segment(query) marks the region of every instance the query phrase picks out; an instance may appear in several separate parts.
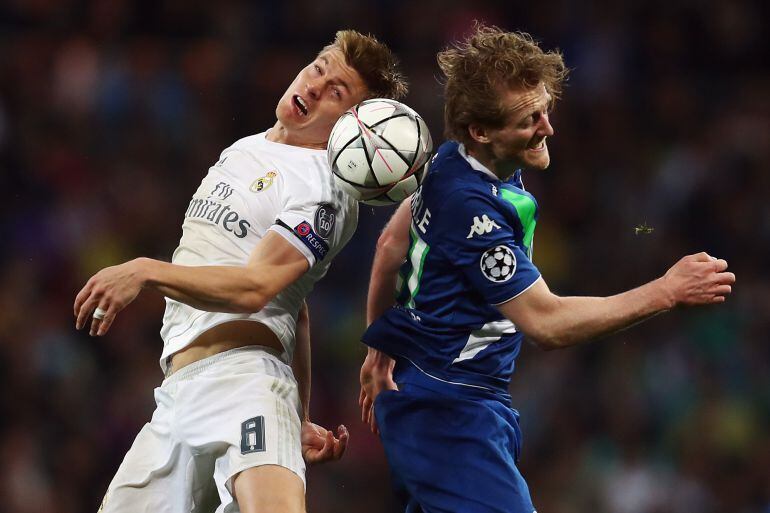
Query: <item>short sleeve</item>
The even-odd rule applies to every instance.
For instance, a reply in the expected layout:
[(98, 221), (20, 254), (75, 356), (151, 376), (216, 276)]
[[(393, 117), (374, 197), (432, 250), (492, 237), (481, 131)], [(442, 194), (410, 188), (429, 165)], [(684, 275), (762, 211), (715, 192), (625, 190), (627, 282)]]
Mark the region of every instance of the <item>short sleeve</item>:
[[(311, 267), (317, 263), (323, 261), (340, 236), (342, 222), (339, 210), (332, 202), (314, 201), (310, 200), (304, 201), (297, 196), (292, 196), (288, 200), (285, 208), (278, 216), (275, 222), (269, 229), (281, 235), (306, 257)], [(308, 193), (308, 197), (317, 196)]]
[(440, 247), (446, 259), (454, 266), (460, 269), (475, 290), (481, 294), (489, 304), (498, 305), (516, 297), (534, 284), (540, 276), (539, 271), (516, 242), (515, 232), (509, 221), (493, 200), (473, 191), (464, 191), (450, 195), (442, 208), (442, 214), (436, 235), (440, 237)]

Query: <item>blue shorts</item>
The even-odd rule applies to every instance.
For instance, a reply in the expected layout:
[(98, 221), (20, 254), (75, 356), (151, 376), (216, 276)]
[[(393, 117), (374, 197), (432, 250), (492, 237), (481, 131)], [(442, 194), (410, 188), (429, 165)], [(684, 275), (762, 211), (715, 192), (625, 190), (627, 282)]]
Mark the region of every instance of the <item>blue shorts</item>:
[(500, 400), (483, 398), (451, 396), (410, 383), (401, 383), (399, 391), (387, 391), (380, 393), (375, 402), (375, 413), (385, 451), (391, 470), (394, 489), (404, 504), (406, 513), (533, 513), (534, 509), (527, 485), (516, 466), (520, 450), (521, 437), (517, 412)]

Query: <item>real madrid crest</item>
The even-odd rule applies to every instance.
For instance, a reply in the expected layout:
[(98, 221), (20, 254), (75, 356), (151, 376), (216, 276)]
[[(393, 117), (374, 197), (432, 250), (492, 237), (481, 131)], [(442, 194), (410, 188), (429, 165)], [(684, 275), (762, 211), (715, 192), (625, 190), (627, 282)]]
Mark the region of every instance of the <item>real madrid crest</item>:
[(255, 193), (260, 192), (268, 188), (273, 184), (274, 180), (278, 175), (278, 173), (274, 171), (269, 171), (265, 176), (257, 178), (250, 186), (250, 191)]

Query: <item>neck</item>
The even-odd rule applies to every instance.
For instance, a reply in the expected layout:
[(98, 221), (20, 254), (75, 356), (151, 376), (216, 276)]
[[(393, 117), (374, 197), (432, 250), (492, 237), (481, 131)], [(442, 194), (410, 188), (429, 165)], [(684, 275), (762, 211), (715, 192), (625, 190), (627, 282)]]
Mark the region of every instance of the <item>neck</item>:
[(514, 162), (495, 158), (491, 151), (488, 151), (486, 147), (479, 148), (466, 146), (466, 150), (467, 154), (473, 157), (477, 160), (494, 174), (502, 181), (508, 180), (520, 166)]
[(304, 138), (300, 135), (286, 128), (280, 121), (276, 121), (275, 125), (268, 131), (265, 137), (268, 141), (283, 144), (312, 149), (325, 150), (327, 147), (327, 141), (317, 142), (310, 141)]

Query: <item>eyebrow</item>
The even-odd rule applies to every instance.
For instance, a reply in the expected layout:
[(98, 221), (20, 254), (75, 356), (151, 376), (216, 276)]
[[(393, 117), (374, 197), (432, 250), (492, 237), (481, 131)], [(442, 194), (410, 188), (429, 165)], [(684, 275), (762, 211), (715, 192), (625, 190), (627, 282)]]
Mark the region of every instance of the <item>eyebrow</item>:
[[(540, 111), (540, 103), (533, 106), (522, 112), (521, 116), (517, 117), (520, 122), (524, 120), (533, 114)], [(545, 101), (546, 108), (550, 108), (553, 101), (552, 95), (546, 91), (546, 103)]]
[[(331, 82), (336, 85), (340, 85), (340, 86), (345, 88), (347, 94), (351, 94), (350, 89), (347, 83), (343, 80), (338, 78), (339, 79), (332, 80)], [(323, 55), (319, 56), (319, 58), (324, 62), (325, 66), (329, 66), (329, 61), (327, 57)]]

